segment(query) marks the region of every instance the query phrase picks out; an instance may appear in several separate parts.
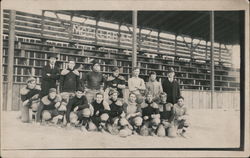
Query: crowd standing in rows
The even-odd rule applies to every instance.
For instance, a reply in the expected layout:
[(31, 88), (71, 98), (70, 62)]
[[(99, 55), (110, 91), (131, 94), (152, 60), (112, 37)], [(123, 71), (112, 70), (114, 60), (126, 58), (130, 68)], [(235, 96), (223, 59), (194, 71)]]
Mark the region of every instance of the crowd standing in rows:
[[(95, 131), (107, 132), (113, 135), (118, 135), (122, 137), (126, 137), (132, 135), (153, 136), (170, 137), (174, 137), (178, 135), (187, 138), (187, 129), (189, 125), (187, 108), (184, 104), (184, 99), (181, 95), (179, 85), (174, 77), (175, 75), (174, 69), (170, 67), (167, 73), (167, 77), (161, 82), (157, 81), (157, 75), (153, 71), (149, 73), (149, 81), (145, 83), (143, 79), (139, 77), (140, 71), (138, 67), (133, 68), (132, 76), (127, 82), (129, 93), (127, 97), (123, 94), (126, 87), (126, 81), (124, 77), (120, 75), (118, 66), (113, 68), (113, 74), (106, 78), (100, 71), (100, 64), (94, 61), (92, 67), (92, 71), (85, 74), (80, 78), (80, 73), (75, 67), (75, 61), (71, 59), (68, 63), (68, 68), (61, 71), (56, 64), (57, 56), (49, 56), (49, 63), (42, 70), (41, 88), (37, 87), (35, 78), (29, 78), (25, 87), (20, 90), (22, 103), (21, 112), (21, 118), (22, 122), (30, 122), (29, 109), (33, 112), (31, 121), (43, 125), (53, 125), (65, 128), (79, 128), (82, 132)], [(105, 97), (104, 92), (108, 92), (108, 97)]]

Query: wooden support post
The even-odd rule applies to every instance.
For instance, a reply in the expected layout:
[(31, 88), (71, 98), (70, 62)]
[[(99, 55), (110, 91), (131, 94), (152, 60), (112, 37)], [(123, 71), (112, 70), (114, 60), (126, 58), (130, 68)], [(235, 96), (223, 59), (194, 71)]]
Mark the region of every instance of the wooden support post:
[[(41, 37), (44, 37), (44, 27), (45, 29), (44, 25), (45, 21), (44, 23), (45, 19), (45, 12), (46, 11), (42, 10), (41, 24)], [(41, 41), (44, 45), (46, 41), (42, 38)]]
[(177, 53), (177, 35), (175, 35), (175, 51), (174, 52), (176, 57)]
[(114, 59), (113, 60), (114, 64), (113, 62), (114, 66), (118, 66), (117, 61), (118, 60)]
[(119, 24), (118, 31), (118, 44), (117, 44), (119, 48), (121, 45), (121, 24)]
[(75, 43), (73, 41), (72, 43), (73, 37), (73, 15), (70, 15), (70, 25), (68, 29), (69, 44), (68, 46), (71, 47), (75, 47)]
[(142, 35), (141, 32), (142, 28), (140, 26), (139, 31), (139, 35), (138, 46), (138, 50), (141, 50), (142, 39)]
[(70, 22), (69, 35), (69, 40), (71, 41), (73, 38), (73, 15), (70, 15)]
[(193, 43), (193, 39), (191, 39), (190, 53), (191, 60), (193, 60), (194, 56), (193, 55), (194, 48)]
[(133, 32), (132, 47), (132, 51), (133, 49), (132, 56), (132, 67), (136, 67), (137, 65), (137, 34), (136, 30), (137, 26), (137, 12), (135, 9), (133, 12), (133, 18), (132, 16), (133, 21), (132, 19), (133, 25)]
[(230, 57), (230, 62), (232, 67), (233, 60), (233, 56), (232, 58), (233, 53), (232, 55), (233, 51), (232, 50), (233, 44), (230, 51), (228, 48), (227, 51)]
[(210, 32), (211, 48), (210, 56), (211, 64), (210, 66), (211, 72), (210, 80), (211, 84), (210, 82), (211, 88), (211, 109), (213, 109), (214, 105), (214, 11), (211, 11), (210, 14)]
[(205, 60), (209, 59), (208, 58), (207, 45), (208, 42), (206, 41), (205, 54)]
[(221, 61), (222, 58), (221, 53), (221, 42), (219, 45), (219, 63), (221, 64), (222, 59)]
[(15, 35), (15, 27), (16, 11), (12, 10), (10, 11), (9, 28), (9, 32), (8, 49), (8, 63), (7, 82), (7, 111), (11, 111), (12, 109), (12, 103), (13, 97), (12, 99), (13, 93), (13, 81), (14, 63), (14, 53)]
[(157, 43), (157, 53), (161, 52), (160, 51), (160, 30), (158, 30)]
[(98, 27), (99, 19), (96, 19), (95, 32), (95, 44), (97, 44), (98, 40)]

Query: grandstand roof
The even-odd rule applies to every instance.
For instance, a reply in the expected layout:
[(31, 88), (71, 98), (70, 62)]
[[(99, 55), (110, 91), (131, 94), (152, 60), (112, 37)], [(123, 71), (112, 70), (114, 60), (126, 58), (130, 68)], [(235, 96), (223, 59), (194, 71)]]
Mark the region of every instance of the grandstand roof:
[[(158, 31), (167, 32), (179, 35), (185, 35), (194, 38), (203, 39), (209, 42), (210, 36), (210, 16), (209, 11), (138, 11), (138, 27), (150, 29)], [(215, 42), (227, 44), (240, 44), (240, 30), (243, 23), (244, 18), (241, 11), (215, 11)], [(86, 16), (90, 18), (99, 19), (107, 22), (120, 23), (125, 24), (132, 25), (132, 11), (74, 11), (69, 10), (65, 11), (56, 11), (64, 14), (77, 16), (82, 17)]]

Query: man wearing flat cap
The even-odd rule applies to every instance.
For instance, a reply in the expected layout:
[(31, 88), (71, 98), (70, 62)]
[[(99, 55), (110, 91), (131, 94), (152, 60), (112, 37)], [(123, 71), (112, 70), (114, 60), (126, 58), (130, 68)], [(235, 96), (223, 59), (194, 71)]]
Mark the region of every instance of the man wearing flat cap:
[(49, 54), (48, 57), (49, 61), (47, 65), (43, 67), (42, 71), (41, 88), (40, 98), (41, 98), (49, 93), (49, 89), (51, 88), (55, 88), (57, 87), (56, 82), (60, 77), (60, 70), (58, 66), (56, 64), (57, 57), (56, 54)]
[(167, 102), (170, 103), (174, 104), (177, 103), (178, 98), (181, 96), (180, 91), (179, 83), (177, 81), (174, 77), (175, 75), (174, 69), (171, 66), (168, 70), (167, 74), (167, 78), (163, 80), (162, 85), (163, 90), (166, 94), (167, 92)]

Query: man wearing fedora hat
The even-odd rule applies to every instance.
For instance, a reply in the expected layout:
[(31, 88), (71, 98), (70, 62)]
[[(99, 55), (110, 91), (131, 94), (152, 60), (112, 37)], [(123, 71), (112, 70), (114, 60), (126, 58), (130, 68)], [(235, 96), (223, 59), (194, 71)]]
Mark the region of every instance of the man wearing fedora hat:
[(180, 89), (179, 84), (175, 78), (174, 80), (175, 73), (173, 67), (170, 67), (168, 70), (167, 74), (167, 78), (163, 80), (162, 85), (163, 90), (166, 94), (167, 92), (167, 102), (170, 103), (174, 104), (177, 103), (178, 99), (181, 95), (180, 93)]
[(47, 65), (43, 67), (42, 71), (41, 88), (40, 98), (48, 94), (50, 88), (55, 88), (57, 87), (56, 82), (59, 79), (60, 75), (60, 70), (58, 66), (56, 64), (57, 57), (56, 54), (49, 54), (48, 57), (49, 61)]

